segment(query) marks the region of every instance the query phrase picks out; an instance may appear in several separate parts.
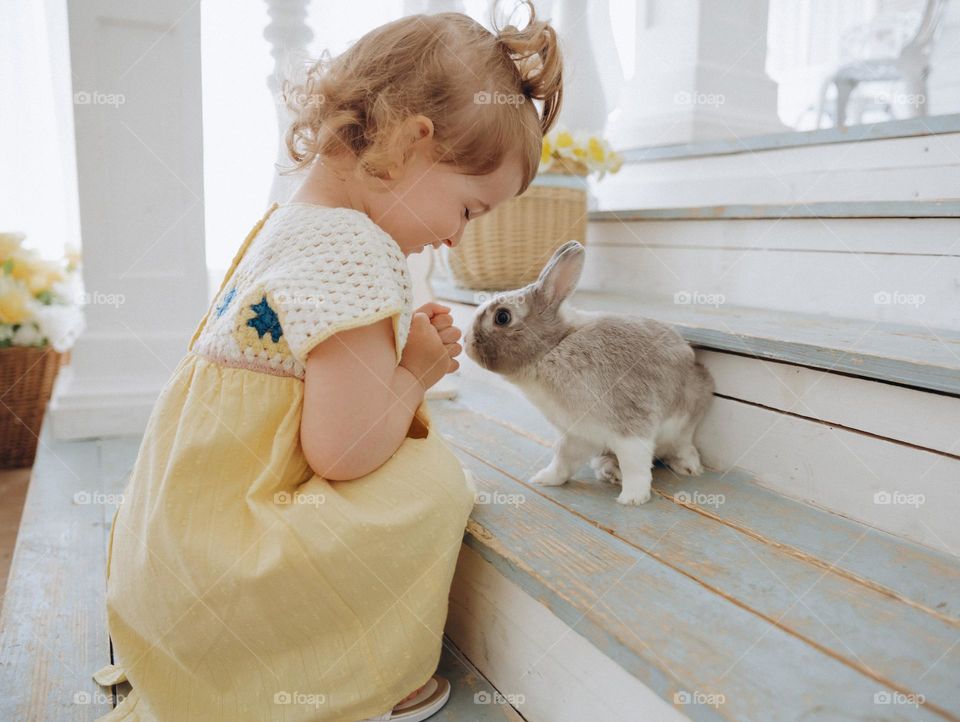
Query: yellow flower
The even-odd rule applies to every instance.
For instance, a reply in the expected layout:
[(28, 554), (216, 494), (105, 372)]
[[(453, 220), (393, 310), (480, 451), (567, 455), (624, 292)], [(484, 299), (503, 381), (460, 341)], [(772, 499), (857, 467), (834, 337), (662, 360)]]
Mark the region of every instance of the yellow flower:
[(552, 147), (550, 141), (544, 137), (542, 148), (541, 159), (540, 161), (542, 165), (549, 162), (552, 151)]
[(590, 137), (588, 144), (588, 148), (590, 156), (593, 160), (599, 163), (603, 163), (605, 156), (605, 151), (603, 146), (599, 140), (595, 137)]
[(0, 233), (0, 264), (21, 250), (21, 243), (25, 236), (21, 233), (15, 232)]
[(27, 281), (28, 289), (35, 295), (43, 291), (47, 291), (52, 290), (53, 285), (65, 279), (64, 274), (55, 262), (47, 261), (40, 261), (37, 265), (34, 273)]
[(19, 324), (30, 319), (32, 315), (29, 309), (30, 296), (27, 290), (19, 284), (9, 283), (0, 293), (0, 323), (13, 324)]
[(10, 275), (16, 280), (24, 282), (34, 274), (36, 270), (36, 256), (32, 251), (20, 248), (9, 257), (10, 265)]
[(53, 284), (64, 279), (64, 274), (57, 263), (42, 259), (35, 251), (27, 249), (20, 249), (10, 257), (11, 264), (10, 273), (12, 278), (23, 283), (33, 295), (52, 288)]
[(571, 130), (561, 127), (553, 130), (544, 137), (540, 163), (539, 172), (549, 172), (554, 162), (566, 160), (573, 163), (580, 168), (586, 167), (586, 173), (596, 173), (599, 180), (608, 172), (617, 172), (621, 167), (622, 159), (601, 135), (592, 135), (586, 130)]

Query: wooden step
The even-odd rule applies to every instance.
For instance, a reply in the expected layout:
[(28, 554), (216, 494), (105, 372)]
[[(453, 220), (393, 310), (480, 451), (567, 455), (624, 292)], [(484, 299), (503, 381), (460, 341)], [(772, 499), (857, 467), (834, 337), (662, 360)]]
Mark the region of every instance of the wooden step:
[[(93, 681), (91, 674), (111, 661), (105, 604), (105, 559), (110, 526), (117, 501), (138, 453), (140, 436), (78, 441), (52, 439), (51, 425), (45, 420), (19, 529), (0, 622), (0, 720), (93, 720), (109, 712), (131, 689), (127, 682), (106, 690)], [(431, 720), (477, 720), (481, 722), (522, 722), (523, 718), (509, 703), (521, 706), (524, 698), (506, 697), (493, 687), (450, 640), (445, 638), (438, 671), (452, 683), (450, 700)]]
[(50, 422), (45, 418), (24, 506), (0, 618), (0, 720), (93, 720), (107, 713), (112, 706), (110, 697), (90, 677), (96, 670), (111, 662), (104, 603), (106, 546), (113, 509), (100, 494), (118, 488), (104, 476), (112, 472), (101, 457), (99, 443), (53, 440)]
[(906, 201), (878, 202), (869, 201), (821, 202), (790, 204), (730, 204), (706, 206), (677, 206), (618, 210), (600, 209), (589, 212), (587, 220), (591, 223), (616, 223), (638, 221), (731, 220), (782, 219), (877, 219), (960, 218), (960, 202), (943, 200), (921, 201)]
[(430, 718), (442, 722), (459, 722), (463, 720), (475, 720), (479, 722), (523, 722), (523, 718), (511, 704), (515, 704), (522, 709), (524, 698), (508, 699), (492, 686), (488, 681), (450, 640), (445, 637), (438, 672), (450, 681), (452, 688), (450, 698), (444, 708)]
[[(493, 687), (489, 682), (448, 638), (444, 637), (437, 673), (449, 680), (451, 687), (450, 697), (444, 707), (429, 718), (438, 722), (458, 722), (469, 719), (473, 722), (523, 722), (523, 718), (510, 702), (522, 706), (525, 698), (508, 698)], [(130, 683), (124, 683), (115, 687), (116, 694), (120, 700), (130, 692)]]
[(706, 142), (687, 146), (639, 148), (627, 152), (621, 170), (592, 183), (601, 210), (649, 208), (736, 206), (800, 206), (821, 203), (937, 202), (960, 199), (960, 177), (956, 172), (956, 156), (960, 145), (960, 115), (953, 115), (935, 124), (912, 122), (914, 133), (890, 136), (868, 126), (812, 133), (789, 133), (781, 136)]
[(924, 137), (960, 131), (960, 114), (946, 114), (934, 116), (904, 119), (875, 124), (864, 124), (835, 128), (751, 135), (745, 138), (720, 139), (629, 149), (622, 153), (625, 163), (645, 163), (671, 158), (675, 159), (744, 154), (797, 148), (914, 137)]
[[(571, 305), (589, 311), (607, 311), (647, 317), (671, 324), (694, 346), (779, 361), (960, 396), (960, 330), (875, 322), (864, 320), (717, 304), (686, 302), (684, 298), (675, 303), (619, 293), (578, 290), (570, 298)], [(464, 289), (438, 278), (432, 285), (438, 298), (476, 306), (494, 293)]]
[[(889, 326), (861, 329), (860, 338), (853, 337), (855, 322), (839, 321), (850, 335), (843, 343), (816, 343), (814, 328), (832, 329), (833, 319), (821, 317), (804, 324), (795, 315), (770, 312), (761, 315), (772, 338), (764, 338), (747, 316), (723, 315), (683, 306), (634, 303), (622, 296), (576, 292), (573, 302), (583, 307), (653, 316), (674, 324), (697, 348), (698, 359), (711, 371), (716, 382), (716, 398), (696, 437), (704, 462), (718, 469), (743, 468), (758, 482), (785, 495), (849, 517), (897, 535), (955, 555), (960, 554), (960, 528), (953, 522), (958, 511), (957, 482), (960, 478), (960, 396), (892, 383), (909, 377), (915, 385), (956, 387), (959, 358), (935, 340), (916, 346), (939, 355), (943, 365), (936, 371), (945, 384), (925, 382), (918, 377), (935, 367), (909, 361), (902, 368), (870, 346), (871, 337), (878, 346)], [(474, 307), (451, 301), (458, 326), (467, 329), (474, 314)], [(893, 343), (905, 348), (915, 337), (890, 334)], [(789, 339), (793, 327), (799, 333)]]
[(960, 289), (954, 281), (960, 274), (960, 203), (955, 201), (915, 202), (888, 201), (783, 205), (735, 205), (594, 212), (587, 229), (587, 260), (579, 287), (643, 297), (668, 303), (685, 296), (702, 305), (730, 305), (802, 314), (852, 318), (876, 322), (960, 329)]
[(587, 310), (607, 310), (648, 316), (674, 325), (692, 345), (782, 361), (926, 389), (960, 395), (960, 332), (954, 330), (823, 316), (787, 313), (780, 311), (720, 305), (716, 307), (679, 303), (645, 303), (628, 296), (585, 291), (575, 293), (571, 302)]
[[(555, 639), (522, 639), (510, 617), (508, 593), (499, 604), (488, 583), (475, 608), (491, 610), (455, 626), (454, 640), (502, 692), (527, 695), (526, 719), (567, 719), (555, 707), (545, 717), (531, 698), (534, 689), (563, 688), (565, 677), (549, 650), (576, 635), (682, 715), (697, 719), (960, 719), (960, 699), (955, 681), (960, 670), (960, 560), (765, 490), (741, 472), (710, 472), (695, 480), (657, 469), (652, 502), (639, 508), (616, 505), (617, 488), (594, 480), (587, 466), (563, 487), (545, 488), (528, 484), (528, 479), (548, 462), (556, 432), (512, 386), (466, 361), (457, 376), (458, 398), (430, 402), (438, 428), (476, 478), (480, 491), (466, 540), (471, 552), (569, 628)], [(497, 679), (497, 668), (510, 664), (512, 643), (518, 657), (531, 658), (524, 645), (537, 644), (545, 650), (511, 679)], [(609, 719), (637, 719), (626, 708)]]

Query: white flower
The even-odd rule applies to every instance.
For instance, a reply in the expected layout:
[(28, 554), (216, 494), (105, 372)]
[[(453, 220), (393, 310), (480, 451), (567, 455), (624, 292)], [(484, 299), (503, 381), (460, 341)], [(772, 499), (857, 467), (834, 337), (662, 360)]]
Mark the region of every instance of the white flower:
[(42, 334), (57, 352), (64, 352), (70, 348), (85, 328), (85, 318), (79, 306), (53, 304), (55, 305), (41, 306), (37, 309), (36, 320)]
[(0, 343), (18, 346), (40, 346), (48, 344), (55, 350), (62, 353), (70, 349), (86, 326), (82, 309), (83, 295), (82, 276), (77, 272), (66, 273), (63, 278), (52, 282), (45, 297), (50, 303), (42, 302), (31, 294), (26, 284), (0, 269), (0, 316), (5, 322), (0, 324)]
[(12, 340), (13, 346), (41, 346), (44, 342), (44, 336), (35, 323), (29, 321), (19, 325), (13, 335)]
[(52, 293), (60, 300), (64, 303), (73, 304), (79, 306), (83, 304), (84, 289), (82, 275), (76, 272), (72, 272), (65, 275), (64, 279), (54, 283), (51, 289)]

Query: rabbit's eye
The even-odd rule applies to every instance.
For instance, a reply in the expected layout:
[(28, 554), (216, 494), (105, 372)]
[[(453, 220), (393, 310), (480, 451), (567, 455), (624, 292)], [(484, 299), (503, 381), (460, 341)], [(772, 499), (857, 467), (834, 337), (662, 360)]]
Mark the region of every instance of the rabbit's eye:
[(501, 326), (506, 325), (510, 322), (511, 318), (511, 313), (506, 309), (502, 308), (497, 310), (494, 318), (495, 324)]

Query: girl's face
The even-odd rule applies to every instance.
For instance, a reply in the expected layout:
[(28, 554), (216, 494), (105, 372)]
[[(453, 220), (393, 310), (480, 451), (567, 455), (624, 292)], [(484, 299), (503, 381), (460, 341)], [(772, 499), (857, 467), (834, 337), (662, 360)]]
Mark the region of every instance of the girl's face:
[(473, 176), (459, 173), (444, 165), (433, 162), (430, 154), (432, 138), (424, 138), (415, 144), (415, 150), (399, 179), (383, 185), (369, 200), (370, 217), (394, 238), (405, 255), (421, 252), (427, 246), (439, 247), (442, 243), (452, 246), (458, 245), (468, 221), (481, 215), (516, 195), (523, 183), (519, 158), (508, 155), (497, 170), (484, 176)]

